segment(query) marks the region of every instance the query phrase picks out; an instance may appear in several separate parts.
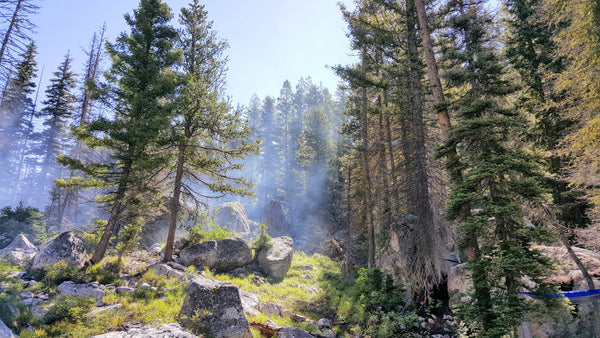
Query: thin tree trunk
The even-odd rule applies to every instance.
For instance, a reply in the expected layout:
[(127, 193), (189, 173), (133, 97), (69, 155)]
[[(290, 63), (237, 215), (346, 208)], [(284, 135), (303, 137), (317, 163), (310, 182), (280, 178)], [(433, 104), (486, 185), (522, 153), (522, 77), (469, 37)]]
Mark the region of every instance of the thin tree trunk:
[(177, 225), (177, 220), (180, 209), (180, 202), (181, 188), (183, 176), (185, 160), (185, 153), (186, 149), (185, 145), (180, 145), (175, 179), (170, 213), (170, 221), (167, 240), (165, 248), (164, 261), (167, 262), (171, 260), (173, 255), (175, 236)]
[(362, 88), (361, 128), (362, 140), (363, 143), (362, 156), (363, 175), (365, 187), (365, 211), (367, 227), (368, 255), (368, 267), (371, 268), (375, 267), (375, 246), (373, 217), (371, 189), (372, 187), (369, 166), (369, 143), (367, 103), (367, 88)]
[(95, 264), (99, 262), (104, 258), (108, 245), (117, 225), (118, 219), (119, 221), (123, 201), (128, 185), (128, 181), (133, 163), (129, 160), (124, 165), (123, 171), (121, 176), (115, 197), (115, 201), (113, 205), (109, 219), (106, 227), (98, 245), (91, 259), (91, 263)]
[(12, 32), (13, 29), (16, 24), (19, 12), (21, 8), (23, 0), (18, 0), (17, 4), (9, 25), (5, 34), (2, 45), (0, 48), (0, 65), (1, 65), (4, 59), (4, 55), (8, 44), (9, 43)]

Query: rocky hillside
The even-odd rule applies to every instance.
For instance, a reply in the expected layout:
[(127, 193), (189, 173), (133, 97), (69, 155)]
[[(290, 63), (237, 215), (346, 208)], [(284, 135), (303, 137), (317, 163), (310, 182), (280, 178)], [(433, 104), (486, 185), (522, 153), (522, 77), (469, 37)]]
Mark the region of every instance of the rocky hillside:
[(358, 337), (363, 336), (384, 337), (396, 335), (449, 337), (454, 336), (452, 317), (419, 316), (411, 305), (405, 303), (403, 286), (379, 270), (359, 270), (353, 282), (342, 278), (339, 264), (320, 254), (309, 256), (293, 249), (293, 240), (288, 237), (273, 238), (268, 244), (254, 252), (246, 241), (239, 238), (206, 241), (181, 248), (177, 260), (163, 264), (159, 245), (148, 251), (139, 251), (122, 257), (110, 256), (97, 265), (84, 267), (87, 256), (84, 243), (75, 233), (66, 232), (37, 248), (20, 236), (4, 251), (0, 271), (0, 317), (5, 326), (0, 325), (0, 336), (39, 337), (190, 337), (201, 336), (224, 337), (310, 337)]

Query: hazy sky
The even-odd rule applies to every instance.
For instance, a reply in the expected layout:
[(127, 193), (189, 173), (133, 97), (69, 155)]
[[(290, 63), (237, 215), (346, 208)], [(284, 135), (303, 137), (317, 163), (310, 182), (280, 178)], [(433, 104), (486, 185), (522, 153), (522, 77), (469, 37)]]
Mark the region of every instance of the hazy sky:
[[(254, 92), (261, 97), (268, 95), (278, 96), (283, 81), (289, 79), (294, 86), (300, 77), (311, 76), (314, 83), (321, 83), (334, 92), (339, 80), (327, 66), (353, 63), (346, 32), (346, 25), (342, 18), (336, 0), (207, 0), (202, 2), (220, 37), (226, 39), (230, 46), (227, 52), (229, 56), (228, 91), (234, 103), (246, 104)], [(74, 59), (74, 71), (82, 73), (85, 56), (83, 51), (88, 45), (94, 32), (107, 22), (107, 39), (113, 42), (119, 33), (128, 30), (123, 18), (123, 13), (130, 13), (138, 6), (139, 0), (53, 0), (41, 2), (40, 13), (32, 19), (38, 27), (35, 39), (38, 44), (38, 63), (40, 71), (45, 66), (42, 85), (43, 89), (69, 49)], [(174, 25), (180, 8), (187, 5), (187, 0), (166, 0), (176, 16), (173, 21)], [(343, 0), (349, 7), (353, 0)]]

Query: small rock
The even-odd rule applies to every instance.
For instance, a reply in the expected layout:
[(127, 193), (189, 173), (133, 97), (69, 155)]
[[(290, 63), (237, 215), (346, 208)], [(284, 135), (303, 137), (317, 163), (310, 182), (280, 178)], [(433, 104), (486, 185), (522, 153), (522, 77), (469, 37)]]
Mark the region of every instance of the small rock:
[(99, 307), (92, 310), (89, 314), (91, 316), (98, 315), (98, 314), (110, 311), (115, 311), (120, 308), (124, 306), (122, 305), (124, 304), (118, 303), (114, 304), (109, 306)]
[(333, 330), (329, 329), (327, 330), (326, 331), (326, 337), (329, 338), (335, 338), (336, 336), (335, 332)]
[(317, 324), (319, 329), (329, 329), (331, 328), (331, 324), (329, 320), (330, 319), (324, 318), (319, 319), (319, 320)]
[(313, 338), (315, 337), (308, 332), (297, 328), (289, 327), (284, 327), (279, 330), (278, 335), (279, 338)]
[(453, 316), (449, 315), (443, 315), (443, 320), (448, 321), (449, 321), (453, 320)]
[(419, 322), (424, 322), (425, 320), (425, 318), (419, 316), (418, 318)]
[(126, 293), (133, 294), (134, 290), (133, 288), (122, 286), (120, 286), (116, 288), (116, 292), (119, 294), (124, 294)]
[(279, 316), (281, 312), (282, 306), (281, 304), (269, 302), (265, 302), (267, 303), (260, 303), (258, 306), (258, 310), (268, 315), (275, 315)]
[(151, 287), (148, 283), (143, 282), (145, 283), (140, 284), (138, 287), (138, 289), (148, 288), (152, 288)]
[(435, 322), (435, 320), (431, 318), (429, 318), (428, 321), (429, 324), (434, 324)]
[(287, 309), (283, 309), (281, 312), (281, 316), (290, 317), (292, 317), (294, 315), (291, 310)]
[(43, 301), (42, 300), (37, 298), (28, 298), (23, 300), (23, 303), (28, 306), (33, 306), (38, 304)]
[(299, 323), (308, 321), (307, 317), (298, 314), (294, 314), (292, 317), (292, 320)]
[(25, 288), (29, 288), (34, 286), (38, 284), (38, 282), (34, 280), (32, 280), (25, 283)]
[(23, 299), (28, 298), (33, 298), (33, 292), (29, 291), (25, 291), (27, 292), (22, 292), (18, 295)]

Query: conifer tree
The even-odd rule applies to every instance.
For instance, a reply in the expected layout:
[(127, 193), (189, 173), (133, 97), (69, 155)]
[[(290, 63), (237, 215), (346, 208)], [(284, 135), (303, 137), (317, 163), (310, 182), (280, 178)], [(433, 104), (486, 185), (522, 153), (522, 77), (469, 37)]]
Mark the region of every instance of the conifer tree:
[[(244, 140), (250, 134), (250, 129), (240, 121), (239, 111), (232, 111), (231, 107), (224, 99), (222, 87), (224, 82), (226, 59), (222, 56), (227, 44), (216, 36), (203, 5), (195, 0), (187, 8), (183, 8), (180, 15), (180, 22), (183, 28), (180, 33), (179, 44), (183, 52), (183, 83), (178, 99), (178, 112), (172, 134), (175, 150), (176, 164), (170, 213), (170, 225), (165, 250), (165, 261), (171, 260), (177, 223), (180, 213), (180, 198), (202, 204), (202, 198), (220, 198), (227, 194), (232, 194), (244, 196), (251, 195), (250, 186), (243, 177), (234, 177), (231, 171), (241, 168), (241, 162), (249, 152), (257, 151), (257, 146)], [(207, 188), (211, 194), (203, 193)]]
[[(556, 73), (564, 71), (564, 59), (554, 57), (557, 46), (553, 39), (554, 34), (558, 31), (557, 25), (551, 25), (543, 19), (540, 12), (541, 0), (515, 0), (506, 2), (507, 10), (509, 15), (506, 21), (507, 27), (507, 56), (513, 66), (518, 72), (524, 87), (519, 93), (519, 104), (521, 109), (535, 118), (535, 124), (531, 131), (531, 137), (537, 146), (546, 154), (545, 158), (546, 170), (551, 174), (543, 179), (543, 184), (552, 193), (554, 205), (558, 208), (559, 221), (566, 225), (576, 227), (584, 227), (590, 221), (586, 214), (590, 204), (583, 197), (582, 192), (570, 186), (565, 178), (567, 173), (565, 169), (570, 160), (565, 154), (558, 154), (561, 139), (565, 137), (570, 127), (576, 123), (572, 116), (561, 114), (562, 110), (559, 105), (564, 101), (562, 92), (553, 92), (552, 87), (552, 81), (545, 75), (549, 72)], [(548, 100), (555, 104), (547, 104)]]
[(44, 191), (50, 191), (53, 179), (56, 178), (58, 168), (55, 159), (61, 152), (65, 152), (68, 141), (67, 128), (75, 109), (76, 97), (72, 91), (76, 88), (76, 80), (75, 75), (71, 70), (71, 65), (72, 59), (68, 53), (58, 69), (54, 74), (46, 91), (46, 100), (42, 102), (44, 106), (39, 115), (44, 118), (43, 126), (47, 126), (41, 134), (41, 140), (38, 153), (42, 158), (41, 179)]
[[(531, 288), (523, 283), (523, 276), (527, 276), (541, 286), (550, 268), (550, 261), (535, 250), (531, 250), (531, 243), (539, 239), (540, 229), (526, 226), (522, 209), (524, 204), (541, 200), (542, 190), (539, 185), (541, 169), (525, 143), (527, 122), (507, 100), (507, 96), (515, 91), (515, 86), (505, 77), (505, 67), (500, 61), (491, 38), (491, 19), (478, 2), (470, 1), (452, 2), (446, 24), (446, 33), (454, 48), (444, 51), (445, 62), (454, 66), (444, 74), (449, 87), (457, 94), (449, 99), (449, 109), (458, 120), (443, 148), (442, 156), (456, 148), (459, 158), (448, 165), (461, 167), (463, 175), (451, 190), (448, 206), (448, 216), (459, 223), (460, 249), (472, 248), (473, 238), (477, 246), (467, 266), (472, 269), (473, 287), (472, 299), (460, 306), (458, 312), (473, 330), (484, 336), (502, 336), (511, 332), (529, 309), (527, 303), (520, 295), (520, 290)], [(477, 212), (464, 212), (465, 205), (476, 208)]]
[(32, 41), (28, 46), (26, 51), (21, 56), (22, 59), (16, 68), (14, 77), (12, 78), (4, 95), (0, 109), (0, 157), (5, 169), (5, 173), (0, 181), (2, 187), (2, 191), (8, 196), (15, 196), (21, 183), (22, 159), (27, 150), (26, 147), (28, 136), (28, 131), (31, 127), (31, 117), (33, 113), (33, 101), (31, 96), (36, 86), (33, 80), (37, 72), (35, 57), (37, 53), (35, 44)]
[(0, 47), (0, 75), (8, 79), (8, 75), (12, 70), (12, 65), (14, 64), (16, 55), (28, 48), (27, 43), (30, 38), (28, 34), (32, 31), (34, 26), (30, 20), (29, 16), (36, 13), (39, 8), (32, 0), (6, 0), (0, 10), (0, 17), (4, 18), (8, 25), (2, 31), (2, 41)]
[[(179, 80), (172, 68), (181, 58), (174, 45), (178, 33), (169, 23), (172, 15), (167, 5), (160, 0), (142, 0), (132, 15), (126, 14), (125, 19), (131, 30), (129, 34), (122, 33), (114, 44), (108, 44), (107, 49), (112, 61), (112, 67), (105, 75), (108, 81), (102, 88), (106, 102), (114, 109), (114, 119), (99, 117), (89, 123), (74, 129), (74, 134), (89, 147), (96, 149), (104, 148), (110, 151), (111, 161), (95, 163), (62, 156), (60, 162), (87, 175), (85, 179), (74, 177), (60, 183), (66, 186), (104, 187), (110, 194), (103, 199), (109, 203), (109, 218), (98, 246), (91, 259), (93, 263), (99, 262), (104, 256), (112, 236), (121, 224), (126, 221), (124, 211), (129, 210), (128, 220), (138, 220), (159, 188), (154, 181), (155, 176), (169, 161), (164, 148), (168, 143), (167, 131), (173, 116), (173, 99)], [(129, 230), (129, 237), (134, 237)]]

